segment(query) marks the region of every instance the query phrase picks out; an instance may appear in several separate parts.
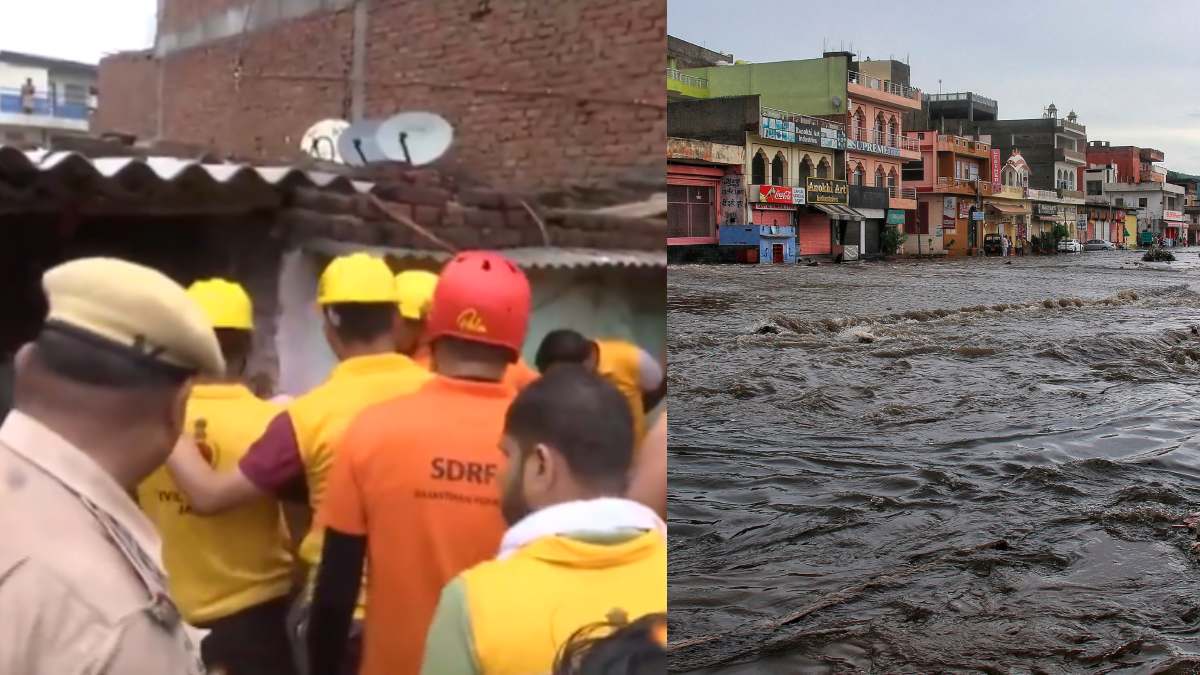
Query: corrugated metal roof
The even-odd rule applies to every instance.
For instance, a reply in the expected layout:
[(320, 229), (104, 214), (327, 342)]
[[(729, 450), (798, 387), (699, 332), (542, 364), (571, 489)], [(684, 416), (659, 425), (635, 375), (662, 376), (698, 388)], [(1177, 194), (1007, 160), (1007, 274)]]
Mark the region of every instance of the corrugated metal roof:
[[(650, 251), (547, 247), (526, 247), (503, 249), (499, 251), (525, 269), (573, 269), (607, 267), (642, 268), (665, 268), (668, 262), (665, 250)], [(380, 246), (368, 246), (327, 239), (315, 239), (304, 242), (304, 247), (313, 252), (328, 255), (341, 255), (361, 251), (398, 260), (415, 260), (443, 262), (452, 256), (447, 252)]]
[(8, 178), (35, 175), (40, 179), (70, 178), (75, 185), (81, 176), (112, 182), (115, 188), (127, 189), (130, 184), (143, 185), (152, 188), (154, 183), (189, 183), (203, 181), (219, 186), (276, 188), (282, 186), (303, 185), (347, 192), (368, 192), (374, 187), (372, 183), (352, 180), (334, 173), (301, 170), (293, 167), (257, 166), (228, 163), (207, 163), (171, 157), (127, 157), (89, 158), (76, 152), (22, 151), (12, 147), (0, 146), (0, 183), (9, 182)]

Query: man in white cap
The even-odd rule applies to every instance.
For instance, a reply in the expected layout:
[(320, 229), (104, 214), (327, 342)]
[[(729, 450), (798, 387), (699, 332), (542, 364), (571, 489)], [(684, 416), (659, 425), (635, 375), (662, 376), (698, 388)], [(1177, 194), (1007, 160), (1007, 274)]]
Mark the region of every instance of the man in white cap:
[(0, 673), (80, 673), (133, 675), (202, 674), (195, 638), (168, 596), (157, 533), (129, 496), (139, 483), (165, 461), (181, 432), (193, 376), (221, 376), (225, 365), (214, 331), (204, 313), (176, 282), (151, 269), (115, 259), (91, 258), (69, 262), (49, 270), (42, 279), (50, 310), (40, 335), (18, 352), (15, 361), (15, 407), (0, 428), (0, 627)]

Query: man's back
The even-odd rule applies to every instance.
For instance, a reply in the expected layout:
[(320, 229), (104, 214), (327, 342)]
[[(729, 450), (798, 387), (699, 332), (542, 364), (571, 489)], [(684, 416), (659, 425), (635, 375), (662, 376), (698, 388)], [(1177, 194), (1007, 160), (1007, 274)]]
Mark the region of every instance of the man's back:
[(509, 386), (438, 377), (414, 394), (373, 407), (356, 420), (343, 436), (320, 523), (351, 535), (367, 535), (368, 607), (363, 673), (415, 673), (420, 666), (426, 630), (434, 612), (442, 586), (462, 570), (495, 554), (505, 527), (498, 504), (498, 479), (505, 459), (498, 447), (506, 411), (515, 393)]

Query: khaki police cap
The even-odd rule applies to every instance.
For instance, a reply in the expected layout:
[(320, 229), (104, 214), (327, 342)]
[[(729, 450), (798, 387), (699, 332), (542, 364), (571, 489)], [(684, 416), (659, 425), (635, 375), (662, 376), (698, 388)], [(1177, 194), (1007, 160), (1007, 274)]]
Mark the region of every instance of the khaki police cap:
[(84, 258), (64, 263), (47, 271), (42, 278), (49, 306), (47, 323), (66, 326), (126, 349), (134, 355), (188, 371), (218, 377), (225, 372), (224, 360), (212, 325), (204, 312), (180, 285), (156, 270), (114, 258)]

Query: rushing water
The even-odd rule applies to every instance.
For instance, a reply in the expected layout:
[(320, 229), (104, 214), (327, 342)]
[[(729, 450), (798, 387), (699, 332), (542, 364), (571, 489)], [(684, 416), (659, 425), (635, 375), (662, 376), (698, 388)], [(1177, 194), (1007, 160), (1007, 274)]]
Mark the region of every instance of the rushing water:
[(1200, 259), (1194, 249), (1177, 251), (1178, 263), (1143, 265), (1132, 251), (1054, 257), (804, 266), (682, 266), (669, 271), (671, 612), (672, 670), (712, 673), (815, 672), (1200, 673), (1200, 563), (1178, 518), (1200, 508)]

